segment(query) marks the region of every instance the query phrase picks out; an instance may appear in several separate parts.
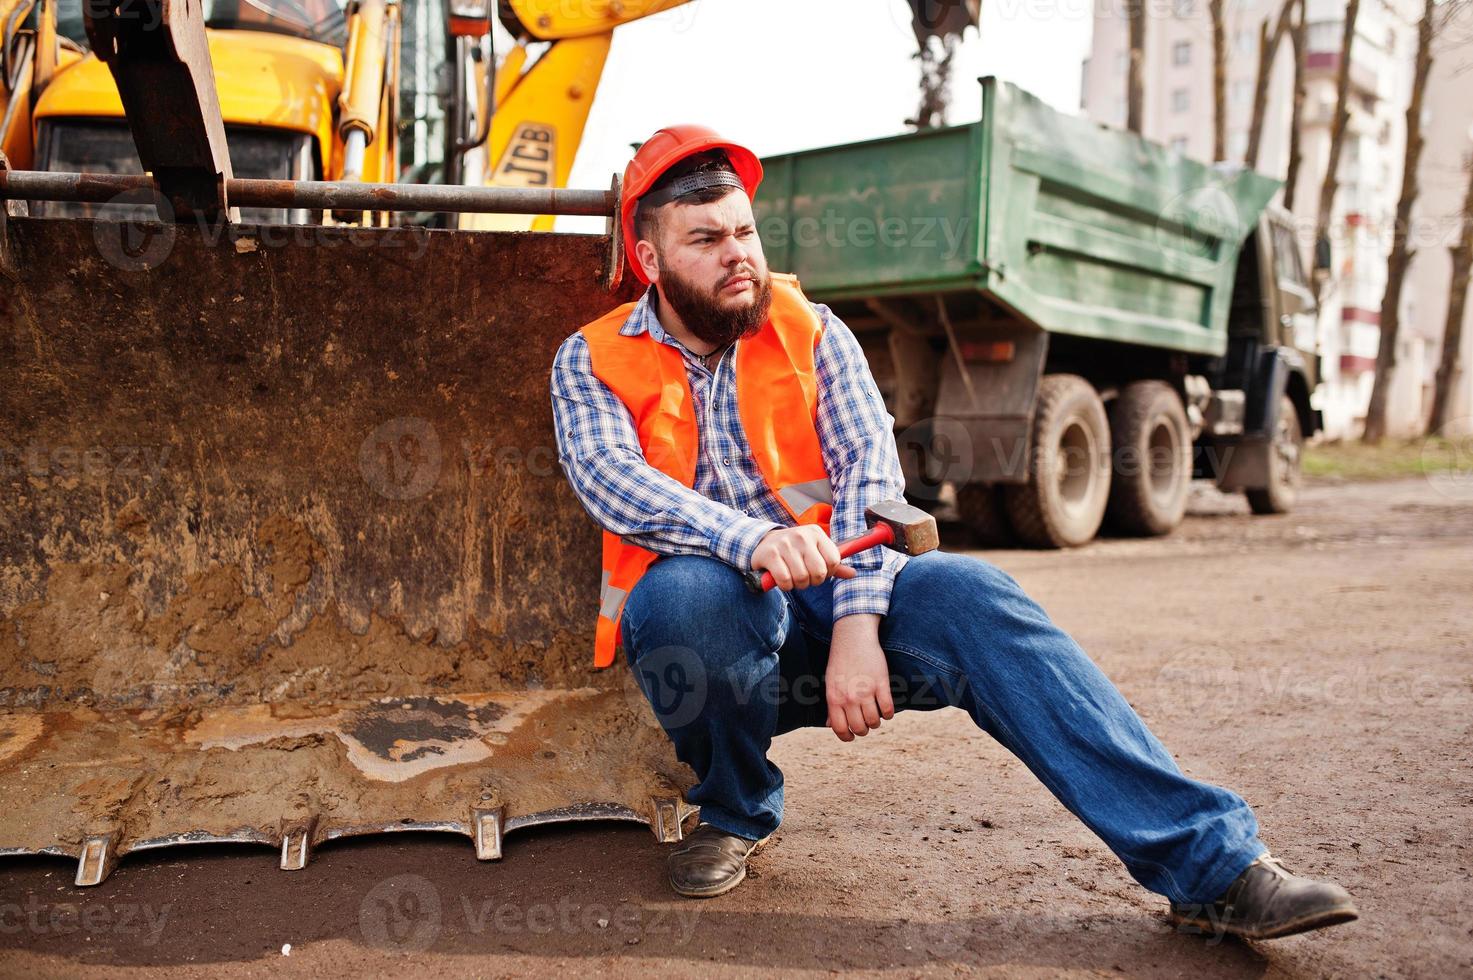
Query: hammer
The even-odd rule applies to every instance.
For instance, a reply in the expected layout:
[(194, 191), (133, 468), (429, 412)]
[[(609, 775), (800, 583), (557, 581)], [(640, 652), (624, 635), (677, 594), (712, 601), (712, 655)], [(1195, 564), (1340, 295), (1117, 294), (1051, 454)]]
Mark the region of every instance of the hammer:
[[(881, 544), (906, 555), (916, 555), (934, 550), (939, 546), (938, 530), (934, 516), (901, 501), (882, 501), (866, 508), (865, 515), (870, 531), (839, 545), (840, 558), (845, 558)], [(754, 592), (766, 592), (776, 583), (771, 573), (751, 570), (743, 574), (748, 587)]]

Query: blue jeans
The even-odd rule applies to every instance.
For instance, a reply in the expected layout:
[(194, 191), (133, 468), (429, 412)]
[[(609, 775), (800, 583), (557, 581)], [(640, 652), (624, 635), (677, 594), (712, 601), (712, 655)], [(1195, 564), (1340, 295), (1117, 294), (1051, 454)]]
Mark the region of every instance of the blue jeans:
[[(1265, 848), (1257, 836), (1257, 820), (1245, 801), (1228, 790), (1189, 779), (1097, 666), (1002, 569), (973, 557), (934, 551), (911, 559), (898, 576), (880, 631), (897, 711), (958, 707), (1025, 764), (1062, 803), (1106, 843), (1141, 885), (1180, 903), (1213, 902)], [(801, 727), (827, 725), (823, 681), (832, 626), (832, 581), (806, 589), (753, 595), (733, 568), (710, 557), (678, 556), (660, 559), (643, 575), (626, 602), (621, 625), (625, 653), (678, 755), (699, 778), (686, 800), (701, 807), (704, 822), (754, 840), (771, 834), (782, 820), (783, 774), (766, 756), (773, 737)]]

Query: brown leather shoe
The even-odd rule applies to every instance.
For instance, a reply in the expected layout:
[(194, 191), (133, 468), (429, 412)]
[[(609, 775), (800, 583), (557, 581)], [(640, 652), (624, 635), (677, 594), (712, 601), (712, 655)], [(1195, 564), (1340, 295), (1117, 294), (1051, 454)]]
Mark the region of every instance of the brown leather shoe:
[(1358, 912), (1349, 893), (1342, 887), (1297, 876), (1291, 873), (1273, 856), (1266, 854), (1256, 859), (1230, 886), (1216, 902), (1209, 904), (1171, 904), (1170, 918), (1186, 931), (1201, 932), (1217, 936), (1227, 933), (1254, 940), (1271, 939), (1356, 920)]
[(729, 833), (703, 822), (670, 853), (668, 860), (669, 879), (672, 887), (678, 894), (689, 897), (712, 897), (729, 891), (745, 879), (747, 858), (770, 839), (753, 840)]

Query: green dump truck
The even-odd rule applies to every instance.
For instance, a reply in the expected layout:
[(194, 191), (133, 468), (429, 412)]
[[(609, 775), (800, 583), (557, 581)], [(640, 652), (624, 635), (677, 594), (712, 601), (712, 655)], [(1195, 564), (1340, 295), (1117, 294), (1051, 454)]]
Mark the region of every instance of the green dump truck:
[(1316, 311), (1287, 214), (1268, 205), (1280, 182), (1248, 170), (1205, 166), (1131, 134), (1058, 112), (1018, 88), (984, 77), (981, 120), (973, 124), (766, 158), (766, 178), (757, 199), (758, 225), (771, 268), (797, 274), (810, 298), (828, 304), (859, 336), (893, 415), (910, 495), (922, 505), (939, 501), (951, 486), (960, 517), (987, 539), (1010, 537), (1045, 548), (1091, 541), (1105, 520), (1123, 534), (1163, 535), (1181, 521), (1193, 476), (1245, 493), (1255, 513), (1284, 513), (1295, 501), (1302, 443), (1322, 426), (1310, 398), (1317, 384)]

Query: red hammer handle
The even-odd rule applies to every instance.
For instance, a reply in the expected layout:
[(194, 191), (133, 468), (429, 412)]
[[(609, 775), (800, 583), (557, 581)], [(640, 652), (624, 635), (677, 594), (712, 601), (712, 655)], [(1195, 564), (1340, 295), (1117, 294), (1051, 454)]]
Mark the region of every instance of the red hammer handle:
[[(839, 545), (839, 552), (841, 559), (876, 546), (893, 544), (895, 540), (894, 532), (890, 524), (880, 523), (866, 533)], [(775, 586), (775, 580), (770, 572), (763, 572), (758, 583), (758, 591), (766, 592)], [(749, 583), (752, 582), (752, 576), (748, 575)]]

